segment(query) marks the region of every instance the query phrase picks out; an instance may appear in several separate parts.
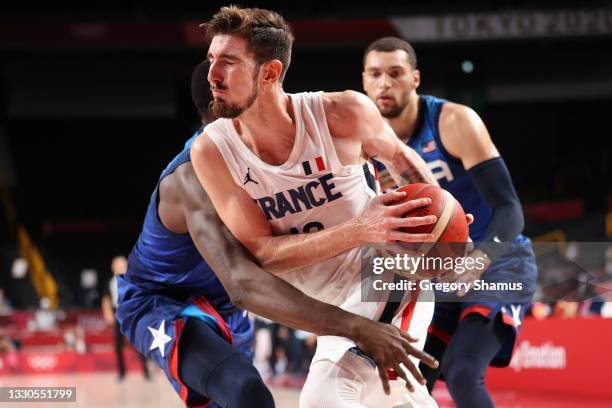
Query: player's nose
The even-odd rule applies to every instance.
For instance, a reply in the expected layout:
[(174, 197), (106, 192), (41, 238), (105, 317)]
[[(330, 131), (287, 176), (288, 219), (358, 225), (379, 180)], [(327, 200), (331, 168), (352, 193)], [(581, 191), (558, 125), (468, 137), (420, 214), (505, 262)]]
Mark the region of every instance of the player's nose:
[(219, 66), (215, 60), (212, 64), (211, 62), (209, 69), (207, 78), (208, 82), (212, 84), (214, 83), (218, 83), (222, 82), (222, 77)]
[(387, 89), (391, 87), (391, 79), (389, 75), (383, 74), (381, 75), (380, 76), (378, 82), (378, 87), (381, 89)]

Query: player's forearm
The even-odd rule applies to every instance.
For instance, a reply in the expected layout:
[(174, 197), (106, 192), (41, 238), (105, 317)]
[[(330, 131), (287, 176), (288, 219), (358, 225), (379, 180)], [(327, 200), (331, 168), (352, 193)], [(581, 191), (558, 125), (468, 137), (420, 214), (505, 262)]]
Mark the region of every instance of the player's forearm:
[(263, 268), (272, 273), (279, 274), (308, 267), (314, 264), (324, 261), (363, 244), (360, 225), (357, 218), (326, 229), (310, 233), (275, 236), (261, 238), (254, 253), (255, 256)]
[(468, 170), (468, 174), (488, 206), (492, 208), (493, 212), (483, 240), (477, 246), (487, 253), (491, 259), (495, 260), (509, 249), (509, 245), (522, 231), (524, 227), (524, 218), (521, 204), (513, 185), (509, 171), (501, 157), (495, 157), (478, 164)]
[(425, 161), (413, 150), (406, 146), (402, 146), (402, 149), (394, 155), (391, 166), (388, 166), (391, 174), (394, 179), (399, 186), (412, 183), (426, 183), (438, 186), (439, 185), (435, 177)]
[(237, 297), (240, 307), (284, 325), (297, 329), (306, 331), (320, 335), (335, 335), (357, 340), (357, 330), (361, 317), (345, 311), (338, 307), (313, 299), (281, 279), (262, 271), (269, 276), (265, 278), (259, 274), (251, 274), (252, 278), (243, 279), (239, 286), (240, 293)]
[(310, 332), (320, 335), (333, 335), (342, 336), (357, 340), (359, 322), (362, 318), (339, 308), (313, 299), (283, 280), (257, 266), (251, 254), (219, 223), (221, 222), (208, 222), (206, 230), (200, 230), (196, 240), (206, 261), (213, 269), (226, 289), (234, 305), (293, 328)]

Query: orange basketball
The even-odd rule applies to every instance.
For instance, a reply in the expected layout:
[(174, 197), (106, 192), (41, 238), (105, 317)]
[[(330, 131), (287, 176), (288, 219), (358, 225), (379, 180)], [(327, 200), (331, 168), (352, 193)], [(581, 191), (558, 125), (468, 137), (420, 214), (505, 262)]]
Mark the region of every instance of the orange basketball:
[(437, 223), (418, 227), (403, 228), (402, 231), (413, 233), (433, 233), (436, 242), (451, 243), (464, 243), (468, 241), (469, 229), (465, 214), (463, 209), (459, 202), (447, 191), (439, 187), (430, 184), (418, 183), (401, 186), (397, 191), (405, 192), (406, 196), (402, 202), (419, 198), (431, 197), (432, 201), (430, 205), (425, 206), (414, 209), (404, 214), (404, 217), (411, 216), (419, 216), (434, 215), (438, 218)]

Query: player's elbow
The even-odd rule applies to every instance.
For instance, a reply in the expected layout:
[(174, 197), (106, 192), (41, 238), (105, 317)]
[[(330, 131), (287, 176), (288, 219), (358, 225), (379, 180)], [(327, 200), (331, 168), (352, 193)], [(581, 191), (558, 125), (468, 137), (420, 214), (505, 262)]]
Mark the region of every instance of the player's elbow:
[(491, 232), (500, 240), (504, 242), (512, 242), (524, 230), (524, 218), (520, 202), (517, 200), (498, 207), (494, 209), (493, 219), (491, 223), (493, 227)]
[(512, 215), (510, 216), (513, 220), (513, 224), (516, 226), (513, 232), (513, 238), (515, 238), (524, 230), (525, 225), (523, 212), (519, 200), (512, 202), (510, 211)]
[(265, 256), (261, 258), (257, 258), (261, 268), (270, 273), (274, 275), (278, 275), (298, 269), (299, 268), (294, 267), (289, 259), (286, 259), (281, 256), (277, 257)]
[(248, 302), (248, 295), (245, 290), (238, 285), (232, 289), (226, 288), (228, 293), (231, 303), (238, 308), (245, 309)]
[(254, 307), (254, 298), (255, 300), (261, 288), (257, 283), (256, 278), (252, 278), (247, 276), (237, 278), (234, 282), (231, 289), (227, 288), (228, 294), (233, 305), (242, 309), (249, 310)]
[(269, 272), (273, 273), (282, 272), (283, 257), (279, 252), (278, 241), (273, 239), (273, 237), (265, 236), (266, 237), (261, 237), (246, 245), (249, 250), (256, 260), (260, 267)]

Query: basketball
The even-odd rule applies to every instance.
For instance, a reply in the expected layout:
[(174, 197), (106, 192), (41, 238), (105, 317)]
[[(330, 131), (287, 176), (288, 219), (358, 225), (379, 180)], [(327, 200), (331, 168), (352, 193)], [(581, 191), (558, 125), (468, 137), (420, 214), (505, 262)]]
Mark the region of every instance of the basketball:
[(412, 233), (433, 233), (436, 242), (443, 243), (464, 243), (468, 241), (469, 229), (465, 213), (459, 202), (455, 199), (451, 193), (439, 187), (430, 184), (420, 183), (416, 183), (399, 187), (397, 191), (406, 193), (406, 197), (401, 202), (428, 197), (432, 199), (431, 205), (416, 208), (404, 214), (404, 217), (413, 216), (421, 216), (434, 215), (438, 218), (436, 223), (417, 227), (402, 228), (402, 231)]

